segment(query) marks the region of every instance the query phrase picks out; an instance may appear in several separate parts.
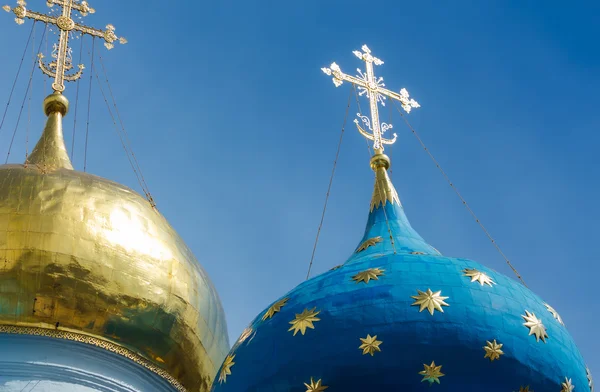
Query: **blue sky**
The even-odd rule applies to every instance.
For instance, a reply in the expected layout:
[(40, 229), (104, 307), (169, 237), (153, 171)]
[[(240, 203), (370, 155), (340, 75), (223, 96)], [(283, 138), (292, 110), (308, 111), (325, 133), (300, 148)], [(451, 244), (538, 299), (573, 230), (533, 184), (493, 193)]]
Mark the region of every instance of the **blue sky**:
[[(182, 2), (162, 5), (136, 0), (103, 0), (86, 22), (101, 27), (110, 21), (130, 42), (102, 54), (121, 113), (151, 191), (161, 211), (189, 245), (211, 277), (225, 306), (232, 341), (255, 315), (305, 278), (326, 192), (350, 86), (336, 88), (319, 69), (335, 61), (350, 74), (361, 64), (351, 53), (365, 43), (386, 63), (376, 70), (392, 91), (405, 87), (423, 106), (409, 115), (409, 120), (532, 289), (559, 311), (593, 373), (600, 371), (597, 289), (600, 266), (596, 249), (600, 212), (599, 113), (597, 92), (600, 88), (599, 3), (545, 1), (475, 2), (320, 1), (290, 2)], [(414, 228), (445, 255), (471, 258), (510, 276), (511, 272), (396, 113), (392, 118), (399, 141), (387, 151), (393, 161), (393, 179)], [(373, 183), (365, 141), (348, 125), (313, 268), (315, 275), (345, 261), (363, 234)], [(90, 172), (128, 185), (139, 191), (94, 80), (87, 167)], [(31, 25), (16, 26), (6, 13), (0, 26), (3, 60), (0, 64), (0, 110), (4, 107)], [(4, 161), (32, 62), (29, 53), (0, 137), (0, 158)], [(43, 78), (35, 71), (30, 138), (36, 140), (42, 129)], [(86, 99), (81, 99), (74, 162), (79, 171), (83, 168)], [(24, 161), (26, 120), (18, 130), (10, 161)], [(73, 116), (65, 119), (67, 146), (71, 145)], [(28, 7), (44, 10), (46, 2), (31, 0)], [(74, 103), (75, 85), (68, 85), (67, 95)], [(87, 95), (87, 75), (81, 85), (83, 97)]]

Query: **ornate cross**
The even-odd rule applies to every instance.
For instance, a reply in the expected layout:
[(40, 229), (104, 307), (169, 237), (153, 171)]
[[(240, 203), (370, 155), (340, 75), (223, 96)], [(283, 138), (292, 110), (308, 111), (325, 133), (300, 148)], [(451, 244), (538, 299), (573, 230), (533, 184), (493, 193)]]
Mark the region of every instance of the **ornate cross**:
[(374, 149), (383, 152), (383, 144), (393, 144), (396, 140), (396, 134), (393, 135), (393, 139), (387, 139), (383, 138), (383, 134), (388, 130), (392, 128), (392, 124), (382, 123), (379, 122), (378, 104), (381, 103), (384, 107), (386, 97), (400, 101), (404, 110), (408, 113), (413, 109), (421, 106), (413, 99), (409, 99), (409, 94), (404, 88), (398, 93), (386, 89), (381, 77), (375, 78), (373, 64), (378, 65), (382, 65), (383, 61), (371, 55), (370, 49), (364, 44), (361, 48), (363, 52), (357, 51), (352, 51), (355, 55), (366, 63), (366, 74), (359, 69), (357, 69), (359, 76), (354, 77), (343, 73), (340, 68), (334, 61), (329, 68), (322, 68), (323, 72), (328, 75), (333, 75), (333, 82), (337, 88), (345, 81), (355, 84), (358, 88), (361, 96), (365, 94), (369, 98), (370, 106), (371, 119), (358, 113), (357, 115), (372, 133), (369, 133), (360, 126), (358, 119), (354, 121), (360, 133), (368, 139), (374, 142)]
[(28, 18), (57, 26), (60, 31), (58, 47), (55, 43), (52, 57), (56, 59), (48, 64), (43, 63), (43, 55), (39, 54), (39, 65), (43, 73), (55, 79), (52, 87), (55, 92), (63, 92), (65, 88), (64, 81), (75, 81), (81, 77), (84, 67), (83, 65), (78, 65), (79, 70), (76, 73), (70, 74), (65, 73), (73, 68), (69, 43), (70, 33), (74, 31), (100, 38), (105, 41), (105, 45), (109, 50), (114, 47), (114, 42), (118, 40), (122, 44), (127, 43), (126, 39), (117, 37), (115, 33), (115, 27), (109, 24), (104, 31), (76, 23), (72, 18), (73, 11), (77, 11), (83, 16), (96, 11), (85, 1), (71, 0), (47, 0), (46, 5), (51, 8), (56, 5), (62, 8), (61, 16), (55, 17), (28, 10), (24, 0), (17, 0), (18, 6), (12, 9), (6, 5), (2, 8), (8, 12), (12, 11), (16, 16), (15, 20), (17, 24), (23, 24), (25, 18)]

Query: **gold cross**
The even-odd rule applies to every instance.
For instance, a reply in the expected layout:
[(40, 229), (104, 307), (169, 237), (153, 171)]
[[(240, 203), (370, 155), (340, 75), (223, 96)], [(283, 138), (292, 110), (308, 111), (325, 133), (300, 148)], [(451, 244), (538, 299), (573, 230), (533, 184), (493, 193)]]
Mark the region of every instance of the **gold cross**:
[(383, 138), (383, 134), (388, 130), (392, 128), (392, 124), (380, 123), (378, 109), (379, 102), (384, 106), (386, 97), (400, 101), (404, 110), (408, 113), (413, 109), (421, 106), (413, 99), (409, 99), (409, 95), (405, 88), (398, 93), (386, 89), (381, 77), (375, 78), (373, 64), (378, 65), (382, 65), (383, 61), (371, 55), (370, 49), (366, 45), (362, 45), (362, 52), (358, 51), (353, 51), (354, 55), (366, 62), (366, 74), (359, 69), (356, 70), (360, 75), (355, 77), (343, 73), (340, 68), (334, 61), (329, 68), (322, 68), (323, 72), (328, 75), (333, 75), (333, 82), (337, 88), (345, 81), (349, 82), (358, 86), (360, 96), (365, 94), (369, 99), (370, 105), (371, 119), (359, 113), (357, 115), (372, 133), (368, 133), (359, 125), (359, 121), (356, 118), (354, 121), (360, 133), (368, 139), (374, 142), (374, 149), (383, 152), (383, 144), (393, 144), (396, 140), (396, 134), (393, 135), (393, 139), (387, 139)]
[(73, 11), (77, 11), (83, 16), (96, 11), (85, 1), (71, 0), (47, 0), (47, 6), (52, 7), (56, 5), (62, 8), (61, 16), (55, 17), (28, 10), (24, 0), (18, 0), (15, 8), (6, 5), (2, 8), (8, 12), (12, 11), (16, 16), (15, 20), (17, 24), (23, 24), (26, 18), (57, 26), (60, 31), (58, 47), (55, 46), (54, 61), (48, 64), (43, 63), (43, 55), (39, 54), (39, 65), (43, 73), (55, 79), (52, 87), (55, 92), (61, 93), (65, 90), (64, 81), (75, 81), (81, 77), (84, 67), (83, 65), (78, 65), (79, 70), (75, 73), (71, 74), (65, 74), (72, 68), (69, 44), (69, 36), (72, 31), (80, 32), (82, 34), (86, 34), (103, 39), (107, 48), (112, 49), (116, 40), (123, 44), (127, 43), (126, 39), (117, 37), (114, 26), (108, 24), (105, 31), (76, 23), (72, 18)]

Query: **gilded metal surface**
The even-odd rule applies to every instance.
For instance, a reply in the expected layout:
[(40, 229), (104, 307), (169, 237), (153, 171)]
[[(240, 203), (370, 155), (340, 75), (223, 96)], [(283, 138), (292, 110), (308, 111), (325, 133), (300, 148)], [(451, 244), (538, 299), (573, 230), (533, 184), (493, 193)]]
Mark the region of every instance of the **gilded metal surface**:
[(40, 139), (27, 160), (26, 165), (32, 164), (45, 173), (60, 168), (69, 169), (73, 169), (64, 143), (62, 121), (63, 116), (67, 114), (69, 105), (67, 99), (62, 95), (58, 93), (54, 93), (46, 98), (44, 102), (44, 111), (48, 116), (45, 128)]
[(444, 313), (442, 306), (449, 306), (444, 300), (450, 297), (441, 296), (441, 291), (434, 292), (429, 288), (424, 292), (417, 289), (418, 295), (416, 296), (410, 296), (416, 300), (411, 306), (420, 306), (419, 313), (426, 309), (433, 315), (435, 310)]
[(380, 352), (381, 350), (380, 345), (384, 342), (377, 340), (377, 335), (371, 337), (369, 334), (364, 338), (360, 338), (361, 343), (362, 343), (359, 347), (359, 349), (363, 350), (363, 355), (369, 354), (373, 357), (375, 352)]
[(544, 305), (546, 308), (559, 323), (564, 326), (565, 325), (560, 315), (559, 314), (553, 307), (546, 303), (544, 303)]
[(289, 299), (290, 298), (282, 298), (269, 307), (268, 309), (262, 317), (263, 322), (264, 321), (270, 318), (272, 318), (275, 313), (280, 312), (281, 308), (286, 305), (286, 304)]
[(418, 374), (423, 375), (422, 381), (427, 381), (431, 384), (436, 383), (440, 384), (439, 378), (445, 375), (441, 371), (442, 365), (436, 366), (434, 360), (430, 365), (424, 364), (424, 370), (419, 372)]
[(562, 387), (561, 392), (572, 392), (575, 387), (572, 383), (572, 379), (570, 378), (565, 377), (565, 382), (562, 383)]
[(156, 366), (151, 362), (128, 349), (103, 339), (79, 333), (58, 329), (50, 329), (35, 327), (24, 327), (0, 325), (0, 333), (23, 335), (32, 335), (74, 341), (95, 346), (120, 355), (125, 357), (142, 366), (150, 371), (155, 373), (171, 383), (172, 386), (179, 391), (186, 392), (186, 389), (173, 377), (163, 369)]
[(295, 319), (289, 322), (293, 326), (287, 331), (293, 331), (293, 337), (300, 331), (304, 336), (307, 328), (313, 329), (315, 328), (313, 323), (320, 321), (320, 318), (315, 317), (320, 313), (320, 311), (316, 311), (316, 307), (310, 310), (306, 309), (301, 313), (295, 315)]
[(471, 278), (471, 282), (475, 282), (475, 281), (479, 282), (482, 287), (485, 283), (486, 284), (491, 287), (497, 283), (486, 274), (476, 269), (470, 269), (468, 268), (463, 270), (464, 277), (465, 276)]
[(540, 338), (544, 343), (546, 343), (545, 339), (549, 337), (546, 331), (546, 328), (540, 319), (537, 318), (535, 314), (525, 310), (525, 315), (521, 315), (525, 321), (523, 325), (529, 328), (529, 335), (533, 335), (539, 343)]
[(368, 269), (360, 272), (352, 277), (352, 281), (353, 280), (357, 283), (363, 282), (366, 284), (368, 284), (370, 280), (378, 280), (378, 277), (384, 275), (384, 270), (380, 268), (370, 268)]
[(311, 376), (310, 384), (308, 383), (304, 383), (305, 387), (307, 388), (306, 392), (321, 392), (328, 388), (328, 386), (326, 386), (322, 385), (322, 380), (320, 379), (319, 378), (316, 382)]
[(375, 172), (375, 181), (374, 190), (370, 205), (370, 211), (372, 212), (376, 208), (385, 206), (386, 203), (401, 205), (399, 197), (395, 188), (389, 178), (387, 171), (390, 165), (389, 159), (386, 155), (381, 153), (381, 150), (376, 150), (376, 154), (371, 159), (371, 167)]
[(491, 362), (492, 361), (500, 359), (500, 356), (505, 354), (504, 353), (501, 349), (503, 346), (503, 344), (499, 344), (495, 339), (491, 342), (486, 340), (486, 346), (483, 347), (483, 348), (485, 352), (484, 358), (489, 358)]
[[(47, 4), (50, 8), (56, 5), (62, 8), (61, 16), (55, 17), (28, 10), (24, 0), (17, 0), (17, 6), (12, 10), (16, 17), (15, 21), (19, 24), (23, 24), (25, 18), (27, 18), (49, 24), (55, 25), (60, 31), (58, 43), (52, 56), (55, 60), (49, 64), (44, 63), (42, 54), (39, 55), (39, 65), (43, 73), (55, 79), (52, 87), (55, 92), (63, 92), (65, 88), (64, 81), (74, 81), (80, 78), (83, 72), (84, 66), (78, 65), (79, 70), (73, 74), (67, 74), (68, 70), (72, 69), (72, 59), (69, 45), (70, 33), (74, 31), (103, 39), (107, 48), (112, 49), (116, 40), (125, 45), (127, 39), (116, 37), (114, 25), (106, 25), (106, 30), (97, 29), (76, 23), (73, 19), (73, 11), (77, 11), (83, 16), (96, 11), (85, 1), (79, 2), (75, 0), (48, 0)], [(10, 6), (3, 6), (4, 11), (11, 12)]]
[(141, 196), (130, 189), (105, 179), (71, 170), (61, 133), (61, 119), (67, 108), (66, 99), (59, 94), (53, 94), (44, 103), (49, 122), (27, 165), (0, 165), (0, 294), (0, 325), (7, 327), (26, 327), (81, 334), (105, 341), (145, 359), (190, 391), (208, 391), (219, 366), (229, 348), (223, 311), (218, 297), (209, 279), (191, 252), (165, 219)]
[(385, 144), (393, 144), (396, 140), (396, 134), (393, 135), (393, 139), (387, 139), (383, 138), (384, 133), (388, 130), (393, 128), (392, 124), (382, 123), (379, 121), (378, 104), (385, 105), (385, 99), (390, 98), (399, 101), (406, 112), (410, 113), (411, 109), (421, 107), (414, 99), (410, 99), (407, 90), (403, 88), (397, 93), (386, 89), (382, 77), (375, 77), (373, 65), (382, 65), (383, 61), (373, 56), (370, 50), (366, 45), (362, 45), (362, 51), (353, 51), (354, 55), (365, 62), (366, 66), (366, 73), (357, 68), (358, 76), (351, 76), (342, 72), (340, 67), (334, 61), (329, 68), (322, 68), (322, 71), (329, 76), (333, 75), (333, 83), (337, 88), (345, 81), (349, 82), (357, 86), (360, 92), (359, 95), (366, 95), (369, 100), (371, 117), (365, 116), (359, 113), (357, 115), (365, 126), (372, 132), (369, 133), (359, 125), (358, 118), (354, 121), (360, 133), (369, 140), (372, 140), (374, 148), (383, 151)]
[(225, 359), (221, 367), (221, 369), (219, 373), (219, 380), (218, 378), (219, 383), (223, 383), (226, 382), (227, 375), (231, 375), (231, 369), (235, 363), (233, 360), (235, 359), (235, 354), (232, 355), (228, 355)]
[(356, 251), (356, 253), (358, 253), (364, 250), (365, 250), (371, 246), (373, 246), (378, 243), (382, 242), (383, 238), (381, 236), (377, 236), (377, 237), (370, 238), (361, 243), (361, 244)]

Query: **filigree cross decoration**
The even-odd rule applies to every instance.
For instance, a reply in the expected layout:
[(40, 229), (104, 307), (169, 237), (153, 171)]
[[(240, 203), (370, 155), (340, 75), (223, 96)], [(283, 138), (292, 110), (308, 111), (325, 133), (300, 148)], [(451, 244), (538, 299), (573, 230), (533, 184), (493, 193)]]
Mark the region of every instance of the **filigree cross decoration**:
[(53, 91), (62, 93), (65, 89), (64, 82), (78, 80), (81, 76), (85, 67), (78, 64), (78, 72), (67, 74), (73, 67), (71, 52), (69, 45), (70, 33), (75, 32), (86, 34), (103, 39), (107, 48), (112, 50), (115, 41), (125, 44), (127, 40), (116, 35), (114, 26), (110, 24), (106, 26), (106, 30), (101, 30), (76, 23), (73, 19), (73, 12), (77, 10), (82, 17), (96, 12), (86, 1), (70, 0), (47, 0), (46, 5), (50, 7), (59, 6), (62, 10), (60, 16), (56, 17), (28, 10), (24, 0), (18, 0), (15, 8), (6, 5), (2, 8), (8, 12), (13, 12), (16, 16), (15, 20), (17, 24), (23, 24), (26, 18), (57, 26), (60, 32), (58, 45), (54, 44), (52, 56), (55, 60), (47, 64), (43, 61), (44, 55), (39, 53), (39, 66), (43, 73), (55, 80), (52, 85)]
[(371, 134), (361, 127), (357, 118), (354, 121), (360, 133), (368, 139), (373, 141), (373, 146), (376, 151), (383, 152), (384, 148), (384, 144), (392, 144), (396, 141), (397, 135), (393, 134), (393, 139), (387, 139), (383, 137), (384, 133), (393, 128), (392, 124), (384, 123), (380, 123), (379, 119), (378, 106), (379, 102), (385, 107), (385, 101), (387, 97), (399, 101), (406, 112), (410, 113), (411, 109), (421, 107), (414, 99), (410, 99), (407, 90), (403, 88), (397, 93), (386, 89), (382, 77), (376, 78), (374, 74), (374, 69), (373, 65), (382, 65), (383, 61), (373, 56), (370, 50), (366, 45), (362, 45), (362, 52), (358, 51), (353, 51), (354, 55), (366, 63), (366, 73), (357, 68), (358, 76), (351, 76), (342, 72), (340, 68), (335, 62), (331, 64), (329, 68), (321, 68), (326, 75), (333, 76), (333, 82), (337, 88), (345, 81), (352, 83), (358, 87), (360, 96), (366, 95), (369, 100), (371, 117), (370, 118), (359, 113), (357, 115), (364, 124), (371, 132)]

